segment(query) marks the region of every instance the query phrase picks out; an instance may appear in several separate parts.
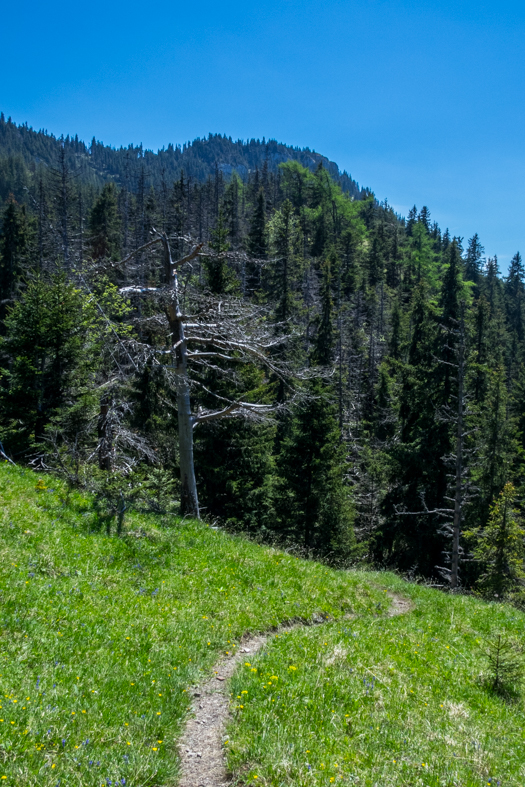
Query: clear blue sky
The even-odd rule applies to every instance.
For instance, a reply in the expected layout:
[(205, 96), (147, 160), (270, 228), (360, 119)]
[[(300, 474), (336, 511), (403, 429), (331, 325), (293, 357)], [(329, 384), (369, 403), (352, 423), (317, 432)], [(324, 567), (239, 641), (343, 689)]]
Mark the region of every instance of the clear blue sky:
[(220, 131), (236, 138), (265, 137), (321, 151), (404, 215), (412, 204), (429, 206), (433, 219), (466, 239), (477, 231), (488, 255), (498, 254), (503, 271), (517, 249), (525, 254), (525, 99), (525, 2), (461, 0), (299, 0), (167, 2), (158, 0), (137, 4), (118, 0), (46, 3), (32, 1), (4, 4), (0, 25), (1, 47), (0, 108), (14, 119), (58, 134), (69, 133), (115, 145), (140, 142), (152, 149)]

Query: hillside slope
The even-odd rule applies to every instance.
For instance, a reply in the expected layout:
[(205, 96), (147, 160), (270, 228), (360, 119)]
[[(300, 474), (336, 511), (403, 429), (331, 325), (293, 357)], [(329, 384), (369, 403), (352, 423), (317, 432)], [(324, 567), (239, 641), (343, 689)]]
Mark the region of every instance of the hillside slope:
[(286, 620), (320, 614), (338, 617), (349, 611), (364, 613), (380, 600), (380, 592), (357, 578), (215, 531), (196, 521), (176, 522), (168, 528), (149, 516), (131, 516), (125, 538), (108, 537), (97, 531), (96, 516), (89, 500), (74, 496), (66, 503), (59, 483), (50, 489), (32, 473), (4, 465), (0, 467), (1, 644), (0, 776), (7, 787), (120, 784), (135, 786), (173, 784), (178, 770), (176, 743), (188, 706), (188, 688), (201, 680), (222, 653), (237, 648), (244, 632), (267, 630)]
[[(0, 469), (1, 630), (0, 683), (3, 698), (0, 719), (1, 778), (5, 785), (127, 785), (174, 785), (178, 772), (176, 745), (189, 706), (188, 689), (203, 680), (221, 655), (237, 648), (244, 633), (271, 629), (282, 621), (322, 614), (334, 620), (322, 626), (297, 628), (270, 640), (262, 653), (239, 670), (232, 680), (233, 716), (227, 748), (231, 768), (248, 784), (294, 785), (313, 784), (472, 786), (524, 784), (523, 702), (518, 693), (502, 697), (487, 688), (486, 644), (500, 631), (506, 639), (522, 635), (525, 616), (511, 607), (457, 597), (409, 584), (387, 574), (333, 571), (190, 521), (171, 521), (145, 514), (131, 516), (123, 539), (101, 533), (90, 499), (74, 495), (67, 499), (61, 485), (4, 464)], [(387, 589), (412, 597), (415, 609), (407, 615), (388, 618)]]

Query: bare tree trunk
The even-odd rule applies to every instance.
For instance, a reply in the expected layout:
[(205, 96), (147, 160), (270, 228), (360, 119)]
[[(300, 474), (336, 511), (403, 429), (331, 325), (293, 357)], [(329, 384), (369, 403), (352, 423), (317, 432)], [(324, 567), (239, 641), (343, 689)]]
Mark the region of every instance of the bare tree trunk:
[(98, 422), (98, 431), (99, 443), (98, 452), (99, 468), (106, 471), (111, 472), (112, 468), (112, 426), (109, 411), (109, 401), (106, 397), (101, 401)]
[(191, 411), (190, 390), (187, 363), (187, 344), (184, 333), (184, 327), (179, 298), (177, 269), (172, 260), (167, 236), (163, 233), (162, 238), (165, 257), (165, 270), (173, 291), (173, 302), (168, 306), (167, 315), (170, 327), (176, 378), (176, 387), (178, 422), (180, 465), (181, 491), (180, 514), (200, 518), (193, 454), (193, 428), (194, 422)]
[(179, 442), (181, 490), (181, 514), (200, 518), (193, 454), (193, 418), (191, 413), (190, 390), (187, 366), (187, 346), (184, 334), (184, 328), (178, 303), (169, 305), (168, 316), (172, 337), (172, 344), (174, 352), (174, 363), (175, 367)]

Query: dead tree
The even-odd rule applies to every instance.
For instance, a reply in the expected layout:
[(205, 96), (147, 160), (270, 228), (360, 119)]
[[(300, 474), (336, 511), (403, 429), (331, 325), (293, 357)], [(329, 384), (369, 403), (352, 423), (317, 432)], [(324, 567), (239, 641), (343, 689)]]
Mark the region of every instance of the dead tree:
[[(180, 514), (199, 518), (199, 506), (193, 458), (193, 429), (199, 424), (212, 420), (242, 414), (253, 417), (259, 417), (275, 408), (268, 405), (225, 399), (208, 390), (190, 375), (190, 366), (223, 372), (224, 363), (232, 365), (245, 362), (259, 363), (281, 378), (286, 377), (286, 370), (267, 352), (284, 341), (282, 337), (276, 337), (274, 326), (268, 327), (267, 315), (264, 307), (251, 305), (237, 298), (194, 293), (192, 303), (194, 314), (190, 316), (183, 314), (180, 280), (180, 270), (198, 257), (216, 253), (205, 248), (203, 243), (196, 244), (191, 252), (176, 261), (172, 260), (170, 242), (166, 233), (154, 231), (154, 238), (120, 263), (126, 263), (137, 253), (159, 244), (162, 249), (162, 260), (165, 286), (155, 287), (129, 286), (121, 289), (122, 294), (142, 296), (153, 295), (160, 300), (168, 324), (170, 347), (164, 350), (142, 347), (146, 355), (172, 372), (177, 404), (181, 491)], [(198, 385), (209, 394), (213, 394), (221, 404), (220, 409), (192, 412), (190, 389)], [(171, 363), (165, 364), (166, 356), (170, 357)]]

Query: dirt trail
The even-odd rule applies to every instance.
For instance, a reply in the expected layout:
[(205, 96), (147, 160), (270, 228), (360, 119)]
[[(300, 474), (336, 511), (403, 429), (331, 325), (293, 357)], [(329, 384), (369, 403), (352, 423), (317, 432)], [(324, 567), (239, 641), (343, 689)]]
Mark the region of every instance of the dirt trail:
[[(234, 654), (215, 665), (212, 677), (193, 691), (193, 704), (192, 709), (194, 716), (189, 719), (179, 746), (181, 762), (181, 778), (178, 787), (227, 787), (232, 783), (226, 771), (222, 738), (230, 704), (229, 680), (238, 665), (244, 661), (249, 660), (265, 646), (270, 635), (256, 635), (243, 643)], [(393, 600), (388, 613), (390, 617), (407, 613), (414, 608), (412, 602), (396, 594), (388, 592), (388, 596)], [(304, 625), (321, 624), (324, 619), (316, 618), (309, 624), (302, 622), (282, 627), (279, 631), (287, 630)]]

